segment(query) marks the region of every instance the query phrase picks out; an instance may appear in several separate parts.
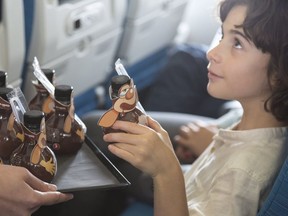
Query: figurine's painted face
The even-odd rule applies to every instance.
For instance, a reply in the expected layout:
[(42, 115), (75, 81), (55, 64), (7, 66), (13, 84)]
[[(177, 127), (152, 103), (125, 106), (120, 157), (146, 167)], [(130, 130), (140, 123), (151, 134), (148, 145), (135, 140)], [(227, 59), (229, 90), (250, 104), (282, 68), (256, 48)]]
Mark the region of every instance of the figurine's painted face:
[(138, 98), (137, 91), (135, 87), (132, 78), (129, 86), (129, 84), (125, 84), (122, 86), (121, 87), (118, 92), (118, 97), (114, 98), (113, 101), (113, 109), (120, 113), (132, 111), (136, 106), (137, 101), (138, 103)]

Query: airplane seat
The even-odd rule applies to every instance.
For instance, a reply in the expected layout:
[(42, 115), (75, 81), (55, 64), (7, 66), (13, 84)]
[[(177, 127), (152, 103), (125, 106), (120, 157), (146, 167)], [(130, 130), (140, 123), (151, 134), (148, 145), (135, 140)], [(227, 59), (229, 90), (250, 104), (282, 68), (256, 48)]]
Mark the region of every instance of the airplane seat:
[[(150, 85), (154, 79), (155, 75), (165, 63), (167, 60), (167, 53), (168, 51), (174, 43), (178, 31), (178, 27), (180, 23), (188, 1), (186, 0), (128, 0), (127, 13), (124, 24), (124, 30), (121, 41), (115, 56), (115, 60), (119, 58), (128, 71), (129, 75), (133, 78), (138, 90), (139, 91)], [(112, 71), (112, 73), (107, 77), (106, 81), (103, 85), (106, 90), (112, 76), (116, 75), (116, 71)], [(107, 96), (104, 106), (104, 108), (108, 108), (111, 104)]]
[(33, 87), (31, 89), (31, 80), (34, 79), (32, 63), (36, 56), (42, 68), (50, 68), (56, 70), (56, 84), (68, 84), (74, 87), (74, 100), (76, 109), (85, 105), (91, 98), (86, 97), (87, 92), (105, 79), (106, 74), (110, 72), (116, 51), (123, 29), (122, 25), (127, 6), (127, 0), (51, 0), (49, 1), (34, 1), (34, 13), (30, 45), (28, 52), (27, 61), (28, 66), (24, 76), (23, 90), (27, 100), (29, 100), (35, 95), (35, 91)]
[(7, 82), (9, 86), (14, 87), (20, 87), (22, 82), (22, 70), (24, 62), (25, 54), (25, 38), (24, 19), (23, 0), (17, 0), (13, 1), (5, 0), (1, 0), (0, 3), (0, 58), (0, 70), (7, 72), (8, 79)]
[(273, 185), (272, 189), (269, 194), (266, 200), (262, 206), (262, 207), (258, 213), (257, 216), (279, 216), (288, 215), (288, 155)]
[(159, 1), (151, 0), (128, 0), (128, 9), (124, 27), (123, 37), (117, 53), (117, 56), (123, 60), (127, 66), (130, 66), (167, 46), (168, 46), (173, 42), (176, 35), (178, 27), (180, 23), (187, 4), (187, 0), (157, 0)]

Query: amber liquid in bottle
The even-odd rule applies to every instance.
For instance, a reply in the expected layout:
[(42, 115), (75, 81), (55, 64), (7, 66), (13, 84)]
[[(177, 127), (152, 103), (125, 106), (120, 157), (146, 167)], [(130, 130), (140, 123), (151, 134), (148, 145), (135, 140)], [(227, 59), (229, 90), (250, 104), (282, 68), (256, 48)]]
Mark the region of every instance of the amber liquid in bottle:
[(12, 154), (10, 160), (12, 165), (25, 167), (33, 174), (40, 179), (46, 182), (51, 182), (56, 174), (57, 170), (57, 161), (55, 156), (53, 152), (46, 144), (46, 136), (45, 129), (44, 112), (36, 110), (27, 111), (24, 115), (24, 122), (23, 126), (24, 134), (25, 135), (23, 144), (18, 147)]
[(55, 153), (59, 155), (68, 154), (75, 154), (81, 147), (84, 141), (84, 132), (82, 127), (75, 121), (74, 116), (74, 106), (71, 95), (72, 95), (73, 87), (68, 85), (59, 85), (55, 87), (55, 91), (54, 95), (55, 99), (55, 105), (54, 109), (55, 111), (52, 116), (48, 119), (46, 123), (47, 133), (47, 140), (48, 144)]
[[(53, 99), (51, 98), (49, 93), (43, 85), (38, 81), (34, 81), (33, 84), (36, 90), (36, 94), (30, 101), (28, 105), (30, 110), (39, 110), (44, 112), (46, 120), (50, 118), (54, 110), (53, 111), (54, 108)], [(55, 71), (50, 69), (42, 69), (43, 72), (46, 76), (49, 81), (54, 85), (55, 75)]]
[(0, 160), (2, 160), (2, 163), (9, 164), (9, 161), (11, 153), (20, 145), (21, 145), (24, 139), (24, 135), (20, 123), (17, 122), (12, 112), (12, 108), (9, 102), (8, 101), (7, 94), (13, 90), (14, 89), (8, 88), (0, 87)]

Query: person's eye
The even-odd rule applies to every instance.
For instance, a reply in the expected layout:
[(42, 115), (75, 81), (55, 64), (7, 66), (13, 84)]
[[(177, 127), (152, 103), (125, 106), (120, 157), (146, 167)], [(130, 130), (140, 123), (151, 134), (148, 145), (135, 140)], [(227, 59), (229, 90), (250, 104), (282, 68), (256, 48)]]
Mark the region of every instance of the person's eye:
[(242, 47), (242, 43), (241, 45), (240, 39), (239, 41), (236, 37), (234, 40), (234, 45), (233, 46), (237, 49), (241, 49)]

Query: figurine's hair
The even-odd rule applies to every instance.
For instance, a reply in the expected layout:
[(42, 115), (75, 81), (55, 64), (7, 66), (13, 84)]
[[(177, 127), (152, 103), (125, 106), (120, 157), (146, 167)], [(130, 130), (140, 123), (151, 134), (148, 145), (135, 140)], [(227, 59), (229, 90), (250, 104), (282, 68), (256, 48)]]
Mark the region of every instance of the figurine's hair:
[(124, 75), (115, 75), (117, 76), (113, 76), (111, 79), (110, 87), (111, 87), (110, 93), (109, 93), (111, 98), (117, 98), (118, 96), (118, 92), (121, 87), (125, 84), (129, 84), (130, 86), (131, 80), (128, 76)]
[(267, 75), (272, 92), (270, 97), (265, 102), (265, 110), (271, 112), (279, 121), (288, 122), (288, 28), (286, 27), (288, 23), (288, 0), (225, 0), (220, 3), (220, 18), (222, 22), (224, 22), (228, 14), (233, 7), (241, 5), (247, 6), (247, 12), (246, 17), (242, 25), (236, 27), (243, 28), (245, 35), (254, 43), (256, 47), (264, 53), (271, 53), (271, 58)]

